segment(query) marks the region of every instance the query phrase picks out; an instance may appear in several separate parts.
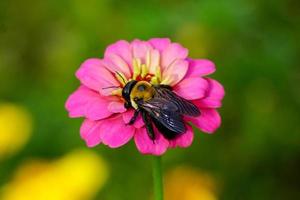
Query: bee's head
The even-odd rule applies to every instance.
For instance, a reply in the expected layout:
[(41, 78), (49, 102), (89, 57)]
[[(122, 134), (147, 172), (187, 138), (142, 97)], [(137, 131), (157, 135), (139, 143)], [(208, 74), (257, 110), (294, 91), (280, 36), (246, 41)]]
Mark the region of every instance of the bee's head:
[(135, 86), (137, 82), (136, 80), (132, 80), (128, 82), (127, 82), (122, 91), (122, 96), (125, 100), (126, 101), (125, 103), (125, 107), (127, 108), (131, 106), (130, 101), (130, 94), (134, 86)]

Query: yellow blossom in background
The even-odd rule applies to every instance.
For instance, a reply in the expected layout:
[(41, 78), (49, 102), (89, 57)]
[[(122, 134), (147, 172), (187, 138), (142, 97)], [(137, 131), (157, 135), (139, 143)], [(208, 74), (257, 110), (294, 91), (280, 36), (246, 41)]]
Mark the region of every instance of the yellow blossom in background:
[(28, 111), (24, 108), (22, 106), (16, 105), (9, 103), (2, 103), (0, 106), (0, 159), (15, 153), (24, 146), (30, 137), (32, 132), (32, 117)]
[(212, 177), (207, 174), (189, 167), (178, 167), (166, 173), (164, 184), (165, 196), (165, 200), (216, 200), (218, 199), (216, 194), (215, 183)]
[(100, 156), (90, 150), (76, 150), (57, 160), (51, 161), (43, 161), (39, 160), (33, 161), (29, 161), (18, 168), (12, 181), (3, 188), (2, 196), (1, 200), (88, 200), (93, 198), (106, 181), (108, 176), (107, 166)]

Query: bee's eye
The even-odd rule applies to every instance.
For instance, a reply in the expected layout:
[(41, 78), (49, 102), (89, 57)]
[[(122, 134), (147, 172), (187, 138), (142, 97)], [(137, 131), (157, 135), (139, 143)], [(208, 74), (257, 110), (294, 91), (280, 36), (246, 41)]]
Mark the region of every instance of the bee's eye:
[(138, 90), (142, 92), (143, 91), (145, 91), (146, 87), (145, 85), (139, 85), (137, 88)]

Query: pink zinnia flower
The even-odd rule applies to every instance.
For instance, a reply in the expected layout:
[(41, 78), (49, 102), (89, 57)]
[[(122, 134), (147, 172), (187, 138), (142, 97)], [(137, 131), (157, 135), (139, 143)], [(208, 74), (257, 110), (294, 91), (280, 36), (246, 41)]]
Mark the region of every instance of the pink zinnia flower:
[[(188, 58), (188, 50), (177, 43), (171, 43), (169, 39), (165, 38), (154, 38), (147, 41), (135, 40), (130, 43), (126, 41), (121, 40), (107, 47), (103, 59), (93, 58), (86, 60), (80, 67), (76, 74), (82, 85), (67, 99), (66, 106), (70, 117), (84, 117), (85, 119), (80, 130), (81, 137), (85, 140), (87, 146), (92, 147), (102, 143), (112, 148), (116, 148), (125, 144), (133, 138), (139, 151), (144, 154), (148, 154), (161, 155), (169, 148), (190, 146), (193, 140), (193, 130), (188, 122), (190, 122), (204, 132), (208, 133), (212, 133), (221, 125), (221, 119), (219, 114), (216, 109), (220, 107), (224, 92), (222, 85), (215, 80), (203, 77), (215, 72), (215, 66), (213, 62), (205, 59), (194, 59)], [(148, 82), (153, 85), (165, 84), (171, 87), (173, 92), (197, 106), (201, 114), (197, 117), (182, 116), (185, 123), (186, 132), (173, 139), (167, 139), (154, 127), (155, 137), (153, 141), (149, 136), (141, 116), (139, 116), (133, 125), (127, 125), (134, 114), (134, 108), (125, 108), (124, 104), (125, 100), (122, 96), (122, 89), (129, 80), (143, 80)]]

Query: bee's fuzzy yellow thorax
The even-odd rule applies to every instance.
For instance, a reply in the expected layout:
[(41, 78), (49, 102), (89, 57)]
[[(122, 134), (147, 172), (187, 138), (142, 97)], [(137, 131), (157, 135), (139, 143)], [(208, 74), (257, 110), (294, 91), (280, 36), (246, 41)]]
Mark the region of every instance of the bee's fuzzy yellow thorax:
[(131, 93), (130, 94), (130, 98), (132, 106), (136, 109), (138, 107), (135, 102), (135, 99), (143, 99), (143, 101), (146, 101), (154, 97), (155, 91), (153, 87), (149, 82), (145, 81), (139, 81), (132, 89)]

